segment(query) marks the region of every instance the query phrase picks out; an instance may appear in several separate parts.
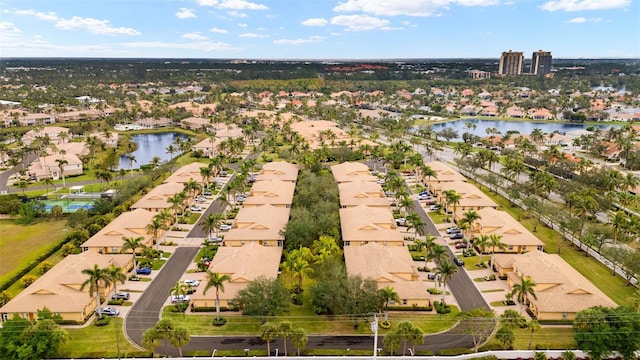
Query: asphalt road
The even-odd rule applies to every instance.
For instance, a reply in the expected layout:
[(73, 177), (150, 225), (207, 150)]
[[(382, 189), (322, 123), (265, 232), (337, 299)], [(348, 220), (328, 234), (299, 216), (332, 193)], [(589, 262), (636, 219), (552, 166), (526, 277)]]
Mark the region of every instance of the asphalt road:
[[(15, 174), (17, 169), (21, 170), (26, 168), (37, 158), (35, 154), (29, 154), (26, 159), (26, 166), (24, 162), (19, 163), (15, 168), (11, 168), (5, 171), (0, 173), (0, 194), (11, 193), (10, 188), (8, 185), (8, 180), (11, 175)], [(15, 191), (21, 191), (16, 189)]]
[(142, 346), (142, 335), (145, 330), (155, 326), (156, 322), (160, 319), (160, 314), (165, 303), (169, 296), (170, 289), (175, 285), (199, 251), (199, 247), (178, 247), (167, 261), (142, 295), (134, 304), (132, 308), (127, 315), (124, 323), (126, 336), (137, 345)]

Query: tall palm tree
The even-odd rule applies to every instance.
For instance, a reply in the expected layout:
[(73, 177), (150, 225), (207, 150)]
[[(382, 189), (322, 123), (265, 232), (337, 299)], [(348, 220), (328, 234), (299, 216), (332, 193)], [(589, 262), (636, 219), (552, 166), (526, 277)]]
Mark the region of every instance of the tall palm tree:
[(446, 258), (435, 270), (436, 274), (440, 276), (440, 280), (443, 284), (442, 301), (443, 306), (446, 306), (446, 300), (447, 284), (450, 279), (457, 271), (457, 267), (453, 264)]
[(100, 285), (101, 283), (106, 287), (112, 283), (112, 281), (107, 269), (99, 268), (97, 264), (94, 264), (94, 267), (92, 268), (82, 270), (81, 273), (89, 277), (81, 284), (80, 290), (83, 291), (88, 285), (89, 289), (89, 295), (92, 296), (95, 294), (97, 305), (97, 312), (99, 317), (102, 317), (102, 313), (100, 297)]
[(488, 243), (487, 245), (491, 247), (491, 252), (490, 271), (493, 271), (494, 257), (494, 255), (496, 248), (503, 250), (507, 248), (506, 244), (502, 243), (501, 238), (502, 240), (502, 235), (499, 235), (493, 234), (489, 236)]
[(465, 212), (462, 217), (462, 221), (468, 223), (468, 225), (469, 223), (467, 243), (471, 238), (471, 233), (472, 233), (474, 229), (474, 225), (476, 221), (481, 219), (481, 217), (477, 212), (473, 210), (468, 210), (470, 211)]
[(56, 159), (55, 161), (58, 165), (61, 177), (62, 177), (63, 183), (63, 187), (66, 187), (66, 183), (65, 179), (64, 168), (65, 165), (68, 165), (68, 161), (62, 158), (58, 158), (60, 159)]
[(536, 285), (534, 281), (530, 279), (520, 275), (520, 283), (517, 283), (512, 286), (512, 291), (516, 298), (520, 304), (520, 314), (522, 314), (524, 307), (526, 301), (530, 295), (533, 299), (537, 299), (535, 292), (535, 287)]
[(191, 338), (188, 329), (181, 327), (175, 327), (169, 335), (169, 341), (173, 347), (178, 348), (179, 352), (179, 357), (182, 357), (182, 348), (190, 342)]
[(164, 228), (165, 227), (164, 223), (161, 218), (157, 217), (159, 216), (154, 216), (151, 221), (146, 227), (147, 231), (151, 232), (153, 236), (153, 243), (156, 244), (156, 249), (158, 249), (158, 232)]
[(291, 338), (292, 345), (296, 347), (297, 351), (297, 355), (299, 358), (300, 354), (300, 349), (306, 347), (308, 340), (308, 335), (307, 335), (305, 330), (301, 328), (294, 328), (291, 332), (290, 336)]
[(125, 253), (128, 249), (132, 251), (133, 261), (133, 268), (134, 272), (137, 267), (136, 258), (136, 250), (139, 248), (143, 247), (142, 241), (143, 242), (144, 241), (144, 237), (122, 237), (123, 241), (124, 241), (123, 245), (121, 249), (121, 253)]
[(398, 302), (400, 302), (400, 298), (398, 294), (393, 287), (389, 286), (386, 287), (378, 290), (380, 297), (383, 302), (383, 307), (385, 311), (385, 320), (387, 320), (387, 314), (388, 306), (391, 301)]
[(482, 257), (486, 250), (489, 245), (489, 236), (482, 233), (479, 237), (475, 237), (473, 243), (474, 247), (478, 248), (480, 260), (481, 264), (483, 262)]
[(134, 155), (130, 154), (129, 153), (126, 157), (129, 163), (129, 167), (131, 176), (133, 176), (133, 163), (137, 162), (136, 158)]
[(203, 295), (212, 287), (215, 287), (216, 291), (216, 319), (220, 319), (220, 307), (219, 294), (220, 290), (224, 291), (224, 283), (232, 280), (231, 279), (230, 275), (226, 274), (222, 275), (218, 273), (214, 273), (207, 269), (207, 283), (204, 289)]
[(200, 221), (199, 225), (203, 226), (203, 229), (208, 235), (209, 242), (213, 238), (211, 237), (212, 233), (216, 232), (216, 239), (218, 234), (217, 231), (224, 221), (224, 215), (219, 213), (210, 213), (207, 217)]
[(120, 267), (118, 267), (113, 264), (112, 264), (107, 268), (106, 268), (108, 276), (109, 276), (113, 284), (114, 288), (114, 293), (117, 293), (117, 283), (119, 282), (124, 285), (127, 278), (125, 274), (123, 273), (123, 269)]
[(267, 345), (267, 354), (270, 358), (270, 342), (274, 340), (278, 335), (278, 327), (275, 323), (267, 322), (262, 325), (260, 329), (261, 333), (260, 338), (265, 341)]
[(449, 205), (453, 207), (453, 211), (451, 219), (451, 227), (452, 225), (453, 227), (456, 214), (457, 205), (458, 205), (461, 199), (461, 195), (454, 190), (448, 190), (444, 191), (447, 210), (448, 213), (449, 209)]
[(288, 321), (283, 321), (279, 323), (278, 328), (278, 336), (283, 338), (284, 351), (284, 355), (286, 358), (287, 354), (287, 339), (290, 335), (292, 330), (292, 324)]

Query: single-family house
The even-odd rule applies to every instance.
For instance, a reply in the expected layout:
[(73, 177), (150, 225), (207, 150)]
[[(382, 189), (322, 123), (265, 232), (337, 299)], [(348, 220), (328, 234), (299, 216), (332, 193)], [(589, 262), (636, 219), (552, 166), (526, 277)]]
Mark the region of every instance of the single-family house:
[(66, 177), (76, 175), (81, 175), (83, 172), (83, 163), (76, 154), (69, 153), (63, 154), (58, 153), (49, 155), (39, 157), (29, 165), (28, 171), (30, 175), (35, 177), (39, 181), (48, 178), (55, 180), (61, 179), (64, 175)]
[(30, 130), (23, 135), (21, 139), (24, 144), (28, 146), (38, 137), (47, 138), (50, 143), (57, 144), (62, 142), (66, 139), (71, 139), (71, 134), (69, 129), (64, 127), (54, 126), (49, 126), (41, 128)]

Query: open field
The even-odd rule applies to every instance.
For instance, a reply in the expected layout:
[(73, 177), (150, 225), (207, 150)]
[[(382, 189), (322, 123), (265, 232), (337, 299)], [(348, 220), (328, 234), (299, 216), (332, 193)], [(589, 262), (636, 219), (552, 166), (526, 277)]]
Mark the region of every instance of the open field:
[[(525, 350), (529, 348), (529, 342), (531, 338), (531, 349), (575, 349), (577, 345), (574, 338), (574, 332), (570, 326), (564, 327), (545, 327), (531, 335), (531, 334), (528, 328), (522, 329), (518, 328), (514, 329), (515, 341), (513, 345), (513, 349)], [(495, 348), (500, 346), (498, 341), (494, 338), (488, 342), (487, 347)]]
[(63, 239), (65, 232), (66, 220), (50, 221), (46, 220), (32, 225), (16, 225), (12, 220), (0, 220), (0, 255), (2, 259), (0, 262), (0, 283), (18, 269), (24, 267), (31, 261)]

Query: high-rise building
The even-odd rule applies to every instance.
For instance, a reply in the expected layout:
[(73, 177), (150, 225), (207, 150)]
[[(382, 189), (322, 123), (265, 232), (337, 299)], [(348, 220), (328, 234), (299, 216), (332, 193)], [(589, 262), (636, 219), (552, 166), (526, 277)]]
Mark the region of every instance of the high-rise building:
[(531, 68), (530, 73), (536, 75), (545, 75), (551, 72), (551, 67), (552, 59), (551, 52), (547, 51), (539, 50), (532, 54)]
[(501, 56), (499, 65), (499, 69), (498, 73), (504, 75), (519, 75), (522, 73), (522, 69), (524, 60), (523, 52), (514, 52), (510, 50), (507, 52), (503, 52)]

